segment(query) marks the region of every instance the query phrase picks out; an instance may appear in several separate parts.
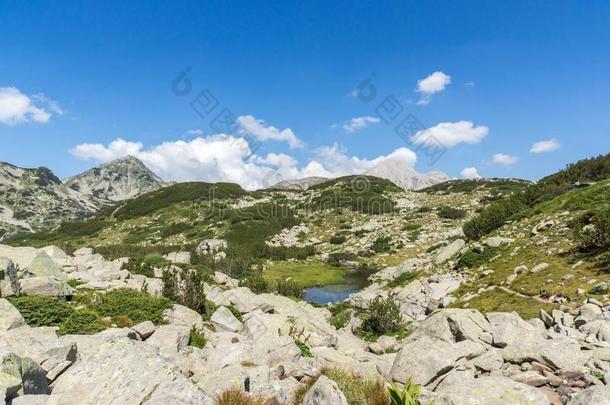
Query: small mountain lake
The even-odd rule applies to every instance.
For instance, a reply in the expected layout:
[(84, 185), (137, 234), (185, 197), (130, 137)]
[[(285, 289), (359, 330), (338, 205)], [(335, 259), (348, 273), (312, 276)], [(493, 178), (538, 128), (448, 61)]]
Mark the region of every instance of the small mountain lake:
[(306, 289), (305, 301), (312, 302), (319, 304), (327, 304), (342, 301), (348, 298), (350, 294), (358, 292), (370, 284), (368, 277), (374, 272), (366, 271), (351, 271), (345, 275), (344, 283), (339, 284), (335, 284), (318, 287), (314, 287)]

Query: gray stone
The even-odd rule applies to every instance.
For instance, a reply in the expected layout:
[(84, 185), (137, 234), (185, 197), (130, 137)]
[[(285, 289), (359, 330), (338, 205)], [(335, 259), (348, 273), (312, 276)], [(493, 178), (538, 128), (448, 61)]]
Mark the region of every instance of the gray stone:
[(318, 379), (314, 385), (310, 388), (303, 399), (303, 405), (348, 405), (346, 397), (340, 390), (337, 383), (323, 375), (318, 378)]
[(45, 370), (37, 363), (33, 360), (27, 357), (21, 357), (13, 353), (0, 353), (0, 372), (11, 375), (21, 380), (23, 394), (49, 394), (49, 388)]
[(497, 237), (489, 237), (483, 240), (483, 244), (487, 246), (494, 247), (500, 247), (500, 246), (512, 243), (514, 240), (510, 238), (506, 238), (495, 236)]
[(213, 400), (185, 377), (174, 364), (159, 354), (158, 349), (144, 342), (139, 342), (120, 338), (102, 346), (89, 356), (80, 360), (58, 377), (54, 385), (51, 399), (58, 398), (60, 403), (103, 404), (115, 403), (128, 404), (134, 403), (167, 404), (213, 404)]
[(5, 299), (0, 298), (0, 331), (5, 331), (17, 328), (25, 325), (25, 321), (23, 317), (16, 308)]
[(531, 273), (537, 273), (543, 270), (544, 270), (550, 266), (548, 263), (541, 263), (535, 266), (531, 269)]
[(2, 372), (0, 372), (0, 401), (9, 400), (15, 397), (18, 393), (21, 388), (21, 380), (13, 375)]
[(188, 327), (189, 329), (193, 327), (199, 330), (203, 330), (203, 320), (200, 314), (195, 311), (191, 309), (181, 305), (176, 304), (172, 306), (172, 308), (168, 309), (163, 312), (163, 321), (171, 325)]
[(50, 395), (23, 395), (16, 398), (12, 401), (11, 405), (50, 405)]
[(438, 405), (490, 404), (547, 405), (549, 402), (545, 394), (536, 388), (501, 377), (483, 377), (475, 379), (462, 381), (450, 386), (444, 387), (437, 392), (438, 395), (434, 403)]
[(188, 345), (190, 338), (190, 334), (191, 328), (183, 326), (169, 325), (160, 325), (157, 329), (145, 342), (146, 343), (160, 348), (163, 353), (169, 355), (173, 355), (183, 349)]
[(212, 315), (210, 319), (212, 323), (213, 323), (223, 329), (233, 332), (238, 332), (243, 329), (243, 325), (233, 314), (229, 309), (221, 305)]
[(144, 340), (151, 336), (155, 331), (155, 325), (150, 321), (145, 321), (136, 325), (131, 328), (133, 330), (139, 335), (142, 340)]
[(453, 242), (447, 246), (441, 249), (436, 259), (436, 264), (439, 265), (444, 263), (453, 257), (457, 254), (463, 249), (466, 244), (465, 240), (459, 239)]
[(163, 257), (169, 261), (175, 263), (183, 263), (187, 264), (191, 262), (191, 254), (192, 253), (183, 251), (184, 252), (172, 252), (165, 255)]
[(566, 405), (610, 405), (610, 385), (604, 386), (594, 386), (584, 390), (576, 394)]
[(41, 276), (43, 277), (38, 277), (24, 278), (20, 280), (20, 290), (22, 294), (29, 295), (37, 295), (55, 297), (65, 297), (73, 295), (74, 289), (64, 282), (53, 277)]

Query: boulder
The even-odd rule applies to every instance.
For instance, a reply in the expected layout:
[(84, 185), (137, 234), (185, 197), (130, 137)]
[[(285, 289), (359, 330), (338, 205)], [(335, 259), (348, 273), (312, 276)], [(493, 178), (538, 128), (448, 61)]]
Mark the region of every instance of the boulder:
[(16, 308), (5, 299), (0, 299), (0, 331), (5, 331), (17, 328), (21, 326), (25, 325), (25, 321), (23, 317)]
[(9, 258), (0, 257), (0, 297), (8, 297), (12, 296), (19, 295), (19, 285), (17, 272), (14, 264)]
[(27, 394), (49, 394), (49, 388), (45, 370), (36, 362), (30, 358), (19, 356), (13, 353), (4, 353), (0, 352), (0, 373), (4, 373), (13, 376), (21, 381), (21, 386), (20, 393)]
[(29, 295), (37, 295), (55, 297), (63, 297), (72, 296), (74, 292), (74, 289), (64, 282), (53, 277), (41, 276), (43, 277), (36, 277), (24, 278), (20, 280), (20, 290), (22, 294)]
[(219, 272), (215, 272), (213, 278), (214, 282), (218, 284), (223, 285), (230, 288), (235, 288), (239, 286), (239, 281), (230, 277), (227, 275), (223, 273)]
[(463, 249), (466, 244), (465, 240), (459, 239), (453, 242), (447, 246), (441, 249), (436, 259), (436, 264), (439, 265), (444, 263), (453, 257), (457, 254)]
[(132, 327), (131, 329), (137, 333), (142, 340), (145, 340), (152, 335), (155, 331), (155, 325), (150, 321), (144, 321)]
[(173, 263), (185, 263), (187, 264), (191, 262), (191, 253), (189, 252), (184, 251), (182, 252), (172, 252), (165, 255), (163, 257), (169, 261)]
[(544, 270), (550, 266), (548, 263), (540, 263), (532, 268), (530, 271), (532, 273), (537, 273), (543, 270)]
[(404, 384), (408, 379), (412, 377), (415, 383), (421, 385), (428, 385), (455, 367), (458, 360), (463, 359), (472, 359), (477, 357), (485, 352), (485, 348), (480, 344), (470, 340), (466, 340), (451, 344), (442, 340), (434, 339), (425, 335), (421, 335), (415, 340), (410, 339), (401, 349), (395, 359), (390, 374), (391, 380)]
[(104, 404), (110, 403), (209, 404), (215, 403), (210, 397), (185, 377), (173, 363), (159, 353), (158, 349), (144, 342), (139, 342), (120, 338), (99, 347), (97, 351), (77, 362), (59, 377), (54, 384), (51, 400), (57, 398), (60, 403)]
[(495, 236), (497, 237), (489, 237), (485, 239), (482, 241), (484, 245), (491, 247), (500, 247), (500, 246), (512, 243), (514, 240), (510, 238), (506, 238)]
[(51, 396), (47, 395), (23, 395), (16, 398), (12, 401), (11, 405), (49, 405)]
[(13, 375), (2, 372), (0, 372), (0, 401), (7, 400), (7, 403), (12, 398), (16, 397), (22, 386), (21, 384), (21, 380)]
[(183, 326), (169, 325), (160, 325), (157, 329), (146, 341), (145, 343), (158, 347), (164, 354), (173, 355), (186, 347), (190, 340), (190, 334), (191, 328)]
[(323, 375), (318, 378), (318, 379), (314, 385), (310, 388), (303, 399), (303, 405), (348, 405), (347, 399), (334, 381)]
[(482, 377), (474, 379), (461, 381), (455, 384), (443, 387), (437, 393), (438, 395), (434, 402), (437, 405), (491, 404), (545, 405), (549, 405), (549, 401), (544, 393), (536, 388), (501, 377)]
[(225, 330), (233, 332), (238, 332), (242, 330), (243, 326), (242, 322), (238, 320), (235, 316), (229, 309), (224, 306), (220, 306), (211, 316), (210, 321), (214, 324)]
[(208, 239), (202, 241), (197, 248), (197, 253), (202, 254), (211, 254), (227, 248), (227, 241), (220, 239)]
[(170, 325), (181, 326), (187, 327), (190, 329), (194, 327), (199, 330), (203, 330), (203, 320), (200, 314), (193, 310), (184, 306), (176, 304), (171, 307), (163, 312), (163, 321)]
[(570, 399), (567, 405), (610, 405), (610, 384), (605, 386), (594, 386), (584, 390), (580, 392)]

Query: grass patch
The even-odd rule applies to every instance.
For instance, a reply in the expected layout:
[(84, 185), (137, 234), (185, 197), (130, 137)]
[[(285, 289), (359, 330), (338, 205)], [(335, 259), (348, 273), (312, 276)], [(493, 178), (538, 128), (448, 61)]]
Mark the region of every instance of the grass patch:
[[(378, 380), (370, 380), (356, 375), (344, 370), (329, 368), (322, 368), (321, 374), (336, 382), (340, 390), (342, 391), (350, 405), (387, 405), (389, 402), (387, 391), (383, 382)], [(316, 382), (318, 378), (311, 378), (305, 385), (296, 392), (293, 405), (301, 405), (307, 392)]]
[(552, 304), (546, 304), (530, 298), (525, 298), (497, 289), (491, 291), (487, 291), (472, 299), (466, 302), (458, 302), (451, 307), (476, 309), (483, 313), (494, 312), (510, 312), (515, 311), (525, 320), (538, 317), (540, 308), (550, 313), (555, 306)]
[(273, 284), (291, 277), (296, 284), (305, 289), (315, 287), (343, 283), (346, 275), (350, 270), (346, 268), (330, 266), (319, 262), (308, 262), (304, 263), (288, 262), (277, 262), (270, 265), (263, 273), (264, 279)]

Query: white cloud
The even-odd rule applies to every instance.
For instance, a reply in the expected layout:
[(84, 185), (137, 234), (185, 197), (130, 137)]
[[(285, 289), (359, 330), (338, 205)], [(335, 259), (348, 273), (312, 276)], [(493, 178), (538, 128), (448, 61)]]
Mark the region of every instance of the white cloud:
[(518, 157), (502, 153), (498, 153), (493, 155), (492, 163), (497, 164), (499, 164), (507, 166), (515, 164), (519, 161)]
[(264, 121), (256, 118), (250, 115), (242, 116), (237, 118), (237, 122), (240, 127), (240, 133), (247, 135), (251, 135), (261, 141), (272, 140), (287, 142), (291, 148), (302, 148), (304, 145), (302, 141), (297, 138), (292, 129), (288, 128), (281, 130), (273, 126), (267, 126)]
[(437, 148), (439, 147), (450, 148), (460, 143), (475, 144), (479, 143), (488, 134), (489, 130), (487, 126), (479, 126), (475, 127), (473, 123), (469, 121), (461, 121), (457, 122), (450, 122), (440, 123), (433, 127), (419, 131), (410, 140), (416, 144), (421, 144), (428, 147)]
[(428, 104), (431, 100), (431, 96), (436, 93), (443, 91), (447, 85), (451, 84), (451, 77), (440, 71), (436, 71), (425, 78), (417, 81), (417, 91), (423, 95), (417, 103), (419, 105), (424, 105)]
[(354, 117), (348, 122), (342, 125), (342, 129), (347, 132), (350, 133), (363, 129), (370, 125), (379, 123), (380, 119), (378, 117), (366, 116), (360, 117)]
[(106, 162), (129, 155), (137, 155), (143, 147), (142, 142), (130, 142), (126, 141), (121, 138), (119, 138), (111, 142), (107, 147), (101, 144), (89, 144), (87, 143), (78, 145), (71, 150), (70, 153), (84, 160), (93, 160), (101, 162)]
[(473, 167), (468, 167), (463, 169), (460, 173), (461, 176), (465, 179), (477, 179), (481, 178), (481, 177), (478, 172), (477, 168)]
[(40, 102), (45, 104), (49, 110), (50, 110), (58, 115), (64, 115), (64, 111), (60, 106), (58, 102), (49, 98), (45, 95), (43, 93), (40, 93), (36, 94), (31, 97), (32, 99)]
[(379, 156), (373, 159), (365, 159), (347, 155), (345, 149), (336, 144), (323, 147), (316, 149), (316, 158), (305, 167), (304, 171), (308, 173), (304, 176), (311, 176), (336, 177), (350, 175), (359, 174), (371, 168), (383, 160), (390, 158), (399, 160), (405, 163), (411, 167), (415, 165), (417, 158), (416, 153), (407, 148), (399, 148), (387, 155)]
[(194, 128), (186, 131), (186, 134), (196, 136), (201, 136), (205, 133), (204, 132), (202, 129), (198, 128)]
[(555, 139), (548, 139), (550, 140), (541, 141), (534, 143), (530, 150), (530, 153), (534, 153), (536, 154), (550, 152), (559, 149), (561, 146), (559, 142)]
[(30, 97), (20, 92), (16, 87), (4, 87), (0, 89), (0, 122), (10, 126), (13, 126), (19, 123), (31, 121), (42, 123), (47, 123), (53, 115), (40, 106), (35, 105), (35, 101), (41, 101), (48, 106), (50, 110), (59, 114), (63, 114), (57, 103), (53, 102), (49, 104), (48, 99), (41, 100), (39, 95)]
[(198, 137), (189, 141), (170, 141), (145, 149), (141, 142), (130, 142), (119, 138), (107, 145), (97, 144), (81, 144), (70, 150), (73, 155), (86, 160), (105, 162), (128, 155), (132, 155), (140, 159), (152, 170), (165, 180), (178, 181), (234, 182), (247, 189), (255, 189), (270, 186), (280, 181), (312, 176), (333, 177), (362, 173), (384, 159), (390, 158), (399, 159), (411, 166), (415, 164), (417, 158), (414, 152), (406, 148), (400, 148), (387, 155), (383, 155), (372, 159), (364, 159), (347, 155), (344, 149), (337, 145), (323, 147), (316, 150), (314, 158), (304, 167), (299, 167), (298, 161), (292, 156), (281, 153), (270, 153), (265, 156), (252, 155), (247, 139), (222, 134), (205, 137)]

